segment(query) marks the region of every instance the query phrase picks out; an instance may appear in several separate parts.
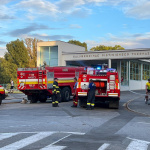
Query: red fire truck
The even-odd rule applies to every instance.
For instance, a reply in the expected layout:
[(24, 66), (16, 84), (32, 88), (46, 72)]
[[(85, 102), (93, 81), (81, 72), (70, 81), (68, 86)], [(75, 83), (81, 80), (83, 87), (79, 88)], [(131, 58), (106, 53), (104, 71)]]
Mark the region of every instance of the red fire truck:
[(74, 91), (73, 89), (74, 85), (74, 77), (78, 77), (80, 72), (82, 72), (84, 71), (84, 67), (41, 67), (39, 68), (18, 68), (17, 73), (17, 78), (18, 90), (19, 90), (25, 94), (26, 94), (29, 100), (31, 100), (32, 103), (36, 103), (38, 101), (42, 102), (46, 102), (47, 98), (52, 96), (52, 87), (54, 78), (58, 78), (58, 84), (61, 90), (61, 97), (62, 101), (69, 101), (70, 97)]
[(82, 108), (82, 106), (86, 106), (87, 100), (88, 90), (89, 84), (89, 80), (92, 79), (96, 86), (95, 97), (95, 103), (102, 102), (108, 102), (109, 104), (109, 108), (118, 108), (119, 106), (120, 94), (120, 90), (118, 72), (114, 69), (102, 69), (98, 67), (96, 69), (92, 68), (87, 68), (87, 73), (81, 73), (79, 76), (77, 89), (77, 93), (79, 100), (79, 104)]
[(1, 104), (3, 99), (5, 99), (5, 92), (4, 88), (0, 85), (0, 106)]

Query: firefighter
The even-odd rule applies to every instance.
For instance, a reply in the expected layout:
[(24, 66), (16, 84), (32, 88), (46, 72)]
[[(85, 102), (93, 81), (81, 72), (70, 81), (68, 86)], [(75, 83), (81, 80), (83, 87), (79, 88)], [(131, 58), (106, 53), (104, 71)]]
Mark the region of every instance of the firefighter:
[(87, 101), (87, 109), (86, 107), (87, 110), (94, 109), (95, 101), (95, 94), (96, 86), (93, 82), (91, 78), (89, 84), (89, 89)]
[(53, 91), (52, 105), (52, 107), (59, 107), (58, 103), (59, 103), (61, 97), (60, 94), (60, 89), (58, 85), (58, 78), (54, 78), (53, 89), (52, 93)]
[(78, 84), (77, 79), (75, 76), (74, 81), (75, 83), (74, 88), (74, 92), (73, 101), (73, 105), (70, 107), (77, 107), (78, 103), (78, 98), (76, 94), (77, 84)]

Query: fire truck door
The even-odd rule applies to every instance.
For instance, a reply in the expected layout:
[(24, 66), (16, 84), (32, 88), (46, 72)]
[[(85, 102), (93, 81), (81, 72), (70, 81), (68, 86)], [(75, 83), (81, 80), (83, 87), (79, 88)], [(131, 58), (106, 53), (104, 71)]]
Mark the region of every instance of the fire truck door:
[(48, 89), (52, 89), (53, 88), (54, 76), (54, 72), (47, 72), (47, 87)]

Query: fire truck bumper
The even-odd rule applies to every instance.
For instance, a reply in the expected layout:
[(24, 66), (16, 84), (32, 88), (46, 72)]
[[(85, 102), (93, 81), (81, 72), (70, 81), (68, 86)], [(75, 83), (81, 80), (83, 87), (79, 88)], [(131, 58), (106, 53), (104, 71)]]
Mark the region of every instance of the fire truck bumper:
[(78, 96), (87, 96), (87, 92), (78, 92)]
[(118, 93), (108, 93), (108, 96), (113, 97), (118, 97)]

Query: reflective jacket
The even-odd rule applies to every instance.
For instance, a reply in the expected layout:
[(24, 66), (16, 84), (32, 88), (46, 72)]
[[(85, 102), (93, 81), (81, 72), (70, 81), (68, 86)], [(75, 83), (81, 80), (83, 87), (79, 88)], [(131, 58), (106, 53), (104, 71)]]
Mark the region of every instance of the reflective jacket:
[(58, 82), (54, 81), (53, 84), (53, 88), (52, 93), (55, 94), (60, 93), (60, 89), (58, 85)]

